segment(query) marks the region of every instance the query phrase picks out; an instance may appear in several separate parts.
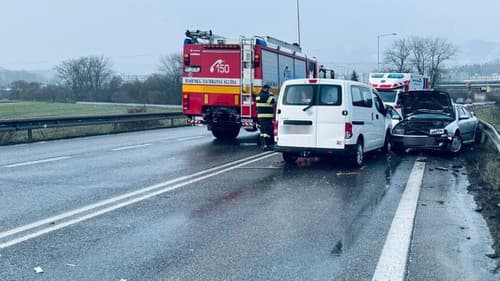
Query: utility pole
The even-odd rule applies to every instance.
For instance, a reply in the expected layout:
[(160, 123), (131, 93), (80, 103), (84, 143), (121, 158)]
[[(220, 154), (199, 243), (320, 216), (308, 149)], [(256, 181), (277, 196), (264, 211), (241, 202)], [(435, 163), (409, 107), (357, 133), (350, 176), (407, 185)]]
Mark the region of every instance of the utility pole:
[(379, 60), (380, 54), (380, 37), (390, 36), (394, 36), (397, 34), (395, 33), (389, 33), (385, 34), (381, 34), (377, 35), (377, 72), (381, 71), (380, 70), (380, 58)]
[(297, 0), (296, 3), (297, 20), (297, 28), (298, 38), (298, 42), (299, 46), (301, 46), (301, 42), (300, 29), (300, 19), (299, 4), (299, 0)]

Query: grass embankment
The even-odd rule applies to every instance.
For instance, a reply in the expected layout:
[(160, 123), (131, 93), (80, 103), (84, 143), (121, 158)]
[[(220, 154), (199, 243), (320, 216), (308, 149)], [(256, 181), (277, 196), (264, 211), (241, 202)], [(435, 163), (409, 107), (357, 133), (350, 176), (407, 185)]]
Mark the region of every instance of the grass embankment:
[[(496, 148), (488, 138), (486, 142), (476, 147), (475, 153), (467, 156), (470, 165), (477, 181), (482, 184), (487, 185), (495, 189), (500, 189), (500, 155)], [(498, 131), (500, 128), (500, 105), (494, 104), (496, 105), (484, 106), (478, 106), (471, 109), (477, 117), (493, 125)]]
[(471, 111), (473, 111), (477, 117), (491, 124), (499, 131), (500, 127), (500, 104), (493, 104), (495, 105), (480, 106), (476, 106), (471, 108)]
[[(20, 119), (42, 117), (53, 117), (76, 116), (110, 115), (121, 114), (126, 114), (129, 110), (138, 107), (122, 105), (96, 105), (84, 104), (62, 103), (27, 102), (20, 102), (18, 103), (0, 103), (0, 119)], [(154, 107), (146, 107), (146, 112), (180, 112), (180, 109), (174, 109)]]
[[(174, 109), (154, 107), (146, 107), (145, 110), (141, 107), (128, 106), (124, 105), (100, 105), (78, 104), (54, 103), (23, 102), (17, 103), (0, 103), (0, 120), (24, 119), (28, 118), (47, 117), (85, 116), (126, 114), (130, 112), (146, 112), (150, 113), (171, 112), (180, 112), (180, 109)], [(85, 126), (66, 127), (58, 128), (34, 129), (32, 132), (32, 141), (38, 141), (87, 136), (107, 134), (141, 130), (172, 127), (171, 120), (162, 120), (158, 121), (152, 121), (130, 122), (125, 123)], [(21, 143), (29, 141), (27, 131), (10, 131), (8, 132), (0, 132), (0, 145), (5, 144)], [(181, 117), (178, 119), (173, 120), (173, 127), (186, 125), (186, 117)]]

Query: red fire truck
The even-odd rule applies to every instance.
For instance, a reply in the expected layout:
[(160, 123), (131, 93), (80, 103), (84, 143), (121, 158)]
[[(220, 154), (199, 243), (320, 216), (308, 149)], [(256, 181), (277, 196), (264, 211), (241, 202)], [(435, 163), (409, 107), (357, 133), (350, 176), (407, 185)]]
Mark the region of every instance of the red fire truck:
[(255, 36), (251, 38), (243, 38), (231, 39), (216, 35), (209, 31), (188, 31), (184, 42), (183, 59), (183, 74), (182, 99), (183, 113), (187, 116), (189, 124), (205, 124), (217, 139), (233, 139), (237, 137), (241, 127), (249, 131), (255, 131), (257, 118), (255, 99), (263, 85), (268, 84), (274, 94), (278, 94), (281, 84), (288, 79), (312, 77), (317, 77), (317, 61), (301, 53), (301, 49), (298, 45), (289, 43), (267, 36)]

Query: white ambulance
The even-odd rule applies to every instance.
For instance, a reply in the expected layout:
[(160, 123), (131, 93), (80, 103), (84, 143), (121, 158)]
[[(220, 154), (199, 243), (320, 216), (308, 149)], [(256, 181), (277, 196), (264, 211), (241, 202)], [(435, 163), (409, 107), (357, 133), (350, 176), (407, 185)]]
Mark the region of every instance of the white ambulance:
[(276, 128), (275, 137), (276, 145), (275, 150), (283, 153), (283, 159), (287, 162), (293, 162), (299, 157), (347, 155), (355, 166), (361, 166), (364, 161), (364, 152), (380, 149), (388, 149), (390, 134), (391, 117), (377, 92), (367, 84), (348, 80), (326, 79), (315, 79), (299, 79), (286, 81), (281, 87), (278, 99), (275, 124)]
[(384, 103), (398, 109), (398, 113), (402, 112), (399, 110), (400, 106), (397, 101), (399, 92), (406, 92), (412, 90), (421, 90), (429, 88), (429, 78), (423, 75), (411, 73), (369, 73), (369, 84), (378, 91)]

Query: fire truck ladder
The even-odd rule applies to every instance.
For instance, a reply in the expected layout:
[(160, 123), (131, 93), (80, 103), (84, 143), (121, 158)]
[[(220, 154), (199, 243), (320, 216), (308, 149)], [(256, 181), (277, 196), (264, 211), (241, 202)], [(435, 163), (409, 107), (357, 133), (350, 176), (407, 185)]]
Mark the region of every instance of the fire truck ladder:
[(252, 115), (253, 91), (253, 85), (254, 71), (253, 67), (254, 45), (254, 39), (241, 38), (241, 78), (242, 78), (240, 91), (241, 105), (240, 111), (241, 117), (242, 126), (253, 126)]

